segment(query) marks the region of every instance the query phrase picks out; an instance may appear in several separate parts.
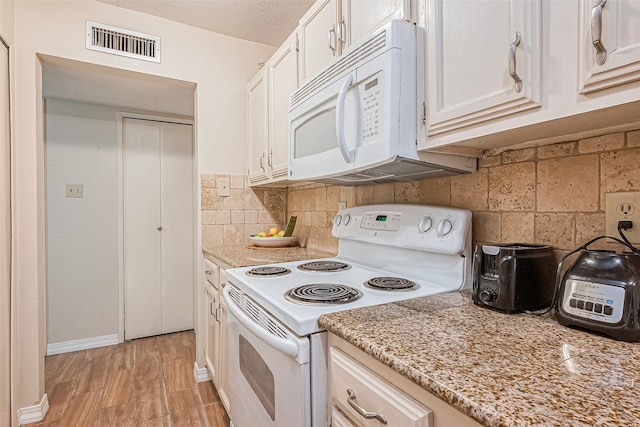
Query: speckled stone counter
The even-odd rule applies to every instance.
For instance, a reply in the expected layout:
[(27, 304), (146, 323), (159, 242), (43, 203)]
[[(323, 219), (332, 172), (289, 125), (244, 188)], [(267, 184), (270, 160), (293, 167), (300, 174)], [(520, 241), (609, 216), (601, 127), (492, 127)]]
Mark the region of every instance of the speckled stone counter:
[(248, 248), (244, 246), (208, 247), (203, 245), (202, 250), (207, 258), (218, 264), (222, 264), (225, 268), (229, 268), (269, 264), (332, 257), (336, 255), (334, 254), (313, 249), (295, 247), (284, 249), (276, 249), (266, 248), (260, 249)]
[(561, 326), (551, 317), (540, 317), (522, 314), (506, 315), (476, 306), (472, 303), (470, 294), (457, 292), (324, 315), (318, 320), (320, 325), (348, 341), (486, 426), (640, 426), (640, 344), (622, 342)]

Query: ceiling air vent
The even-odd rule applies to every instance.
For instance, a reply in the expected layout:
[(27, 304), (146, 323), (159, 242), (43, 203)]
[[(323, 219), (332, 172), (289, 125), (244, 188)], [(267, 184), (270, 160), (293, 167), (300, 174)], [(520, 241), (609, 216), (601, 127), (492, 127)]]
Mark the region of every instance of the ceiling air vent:
[(153, 36), (89, 21), (86, 21), (86, 48), (92, 50), (114, 54), (153, 62), (160, 63), (160, 37)]

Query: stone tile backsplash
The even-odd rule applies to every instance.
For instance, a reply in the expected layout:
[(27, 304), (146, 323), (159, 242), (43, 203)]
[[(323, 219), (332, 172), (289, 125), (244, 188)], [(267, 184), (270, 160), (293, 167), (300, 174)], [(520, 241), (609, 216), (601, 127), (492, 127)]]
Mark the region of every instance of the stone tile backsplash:
[[(273, 226), (283, 228), (285, 224), (286, 202), (286, 189), (258, 189), (247, 187), (245, 176), (238, 176), (203, 174), (201, 178), (201, 212), (202, 246), (243, 245), (247, 243), (247, 236), (269, 228)], [(219, 178), (230, 178), (230, 196), (219, 196), (217, 183)]]
[(378, 203), (430, 204), (470, 209), (473, 213), (473, 241), (478, 242), (511, 242), (548, 244), (561, 251), (570, 250), (596, 236), (605, 234), (605, 193), (640, 190), (640, 130), (611, 134), (575, 141), (505, 152), (479, 160), (477, 173), (404, 183), (349, 187), (314, 184), (292, 186), (287, 189), (255, 189), (247, 187), (244, 176), (231, 176), (231, 196), (221, 197), (217, 194), (216, 175), (202, 175), (202, 222), (203, 244), (243, 244), (247, 235), (272, 225), (282, 228), (290, 215), (298, 216), (296, 234), (303, 246), (337, 253), (337, 240), (331, 236), (332, 220), (339, 207)]

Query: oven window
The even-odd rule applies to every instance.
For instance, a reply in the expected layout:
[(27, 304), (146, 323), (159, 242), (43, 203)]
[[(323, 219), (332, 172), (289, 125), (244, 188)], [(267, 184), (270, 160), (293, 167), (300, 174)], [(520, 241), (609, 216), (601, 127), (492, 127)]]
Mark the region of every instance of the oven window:
[(273, 374), (262, 358), (251, 344), (241, 335), (239, 337), (239, 360), (240, 370), (250, 386), (272, 420), (275, 421), (275, 386)]
[(338, 147), (338, 144), (335, 131), (328, 131), (336, 128), (336, 112), (335, 108), (330, 108), (319, 113), (311, 117), (301, 124), (295, 129), (294, 146), (294, 158), (298, 159), (322, 153)]

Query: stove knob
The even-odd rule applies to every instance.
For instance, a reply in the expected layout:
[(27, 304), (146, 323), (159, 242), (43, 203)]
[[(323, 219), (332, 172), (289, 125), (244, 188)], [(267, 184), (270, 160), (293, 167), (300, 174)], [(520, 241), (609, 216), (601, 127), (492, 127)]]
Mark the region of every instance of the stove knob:
[(342, 216), (338, 214), (339, 215), (336, 215), (333, 222), (334, 224), (334, 226), (339, 226), (342, 220)]
[(445, 236), (451, 232), (453, 227), (453, 224), (448, 219), (444, 219), (438, 224), (437, 229), (437, 234), (440, 236)]
[(350, 221), (350, 219), (351, 219), (349, 214), (345, 214), (343, 217), (342, 223), (346, 226)]
[(433, 224), (433, 221), (431, 217), (425, 216), (423, 217), (422, 217), (418, 225), (418, 228), (419, 232), (424, 233), (428, 231), (432, 228)]
[(484, 289), (480, 292), (479, 297), (481, 301), (488, 304), (492, 303), (497, 300), (498, 295), (494, 290), (490, 289)]

